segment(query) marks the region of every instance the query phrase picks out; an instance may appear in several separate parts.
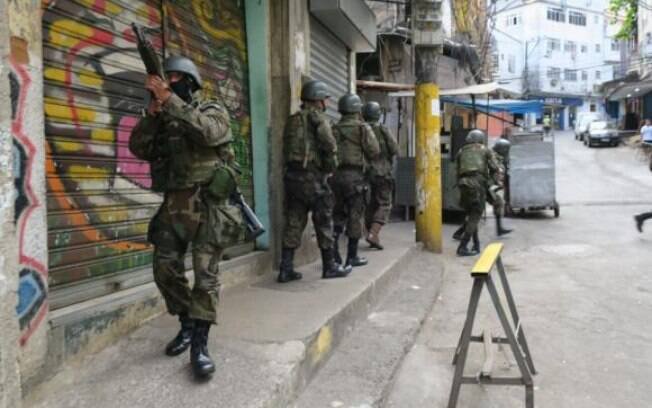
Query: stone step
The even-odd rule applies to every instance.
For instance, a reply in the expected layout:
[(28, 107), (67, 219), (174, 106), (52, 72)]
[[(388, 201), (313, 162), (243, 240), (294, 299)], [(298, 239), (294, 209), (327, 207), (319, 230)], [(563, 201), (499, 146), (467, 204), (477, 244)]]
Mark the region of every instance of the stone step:
[(195, 382), (190, 371), (188, 354), (172, 358), (163, 355), (164, 344), (176, 333), (178, 323), (170, 316), (159, 316), (98, 353), (87, 355), (64, 365), (58, 374), (34, 389), (25, 400), (27, 407), (158, 407), (240, 407), (263, 408), (288, 407), (315, 374), (322, 367), (345, 336), (373, 310), (396, 283), (407, 261), (420, 252), (414, 243), (414, 223), (389, 224), (383, 231), (385, 251), (360, 250), (370, 261), (368, 266), (358, 268), (346, 279), (322, 280), (320, 264), (315, 263), (299, 269), (305, 275), (303, 280), (281, 285), (269, 279), (250, 285), (234, 287), (224, 292), (221, 302), (217, 326), (211, 332), (210, 349), (218, 368), (212, 381), (204, 383)]

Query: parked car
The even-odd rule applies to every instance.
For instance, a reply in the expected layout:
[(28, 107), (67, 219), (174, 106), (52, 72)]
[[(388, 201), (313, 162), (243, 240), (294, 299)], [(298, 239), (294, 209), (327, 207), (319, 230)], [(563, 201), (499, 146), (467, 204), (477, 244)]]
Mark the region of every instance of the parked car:
[(589, 125), (594, 121), (600, 120), (603, 118), (600, 114), (592, 112), (584, 113), (579, 115), (576, 121), (574, 129), (575, 137), (576, 140), (584, 141), (584, 136), (588, 134), (589, 129)]
[(621, 141), (621, 137), (615, 123), (602, 120), (590, 122), (588, 133), (589, 134), (584, 136), (584, 144), (589, 147), (596, 145), (604, 144), (612, 146), (618, 146)]

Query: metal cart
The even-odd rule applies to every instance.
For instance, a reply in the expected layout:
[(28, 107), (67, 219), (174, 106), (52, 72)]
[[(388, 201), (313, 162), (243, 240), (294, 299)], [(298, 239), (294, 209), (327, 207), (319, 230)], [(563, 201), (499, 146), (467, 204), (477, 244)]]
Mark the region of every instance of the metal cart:
[(532, 211), (552, 210), (555, 217), (559, 217), (560, 213), (559, 205), (556, 199), (555, 168), (555, 156), (554, 141), (543, 137), (543, 132), (521, 132), (510, 135), (511, 147), (509, 157), (509, 171), (506, 195), (506, 213), (510, 215)]

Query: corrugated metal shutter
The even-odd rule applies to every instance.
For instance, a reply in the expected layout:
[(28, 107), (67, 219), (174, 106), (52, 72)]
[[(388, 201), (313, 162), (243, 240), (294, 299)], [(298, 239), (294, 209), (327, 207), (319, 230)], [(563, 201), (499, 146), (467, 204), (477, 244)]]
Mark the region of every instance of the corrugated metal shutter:
[[(144, 69), (137, 53), (129, 24), (133, 21), (151, 29), (149, 35), (157, 47), (166, 48), (166, 52), (186, 54), (199, 63), (210, 91), (224, 99), (232, 115), (238, 159), (243, 166), (244, 192), (251, 199), (252, 194), (247, 70), (244, 14), (238, 0), (188, 1), (166, 1), (167, 18), (161, 18), (163, 8), (161, 0), (58, 0), (45, 6), (43, 18), (43, 45), (47, 183), (49, 274), (52, 309), (151, 281), (151, 249), (146, 240), (147, 225), (157, 209), (162, 197), (147, 190), (151, 184), (148, 165), (133, 158), (127, 147), (131, 130), (138, 120), (144, 97)], [(162, 30), (168, 27), (170, 31), (163, 40)], [(187, 31), (177, 30), (181, 23)]]
[(312, 17), (310, 24), (310, 74), (313, 79), (317, 79), (325, 82), (328, 86), (332, 97), (328, 101), (326, 113), (336, 121), (340, 116), (337, 110), (337, 102), (340, 97), (349, 91), (349, 85), (350, 81), (349, 74), (349, 51), (344, 43), (335, 36), (323, 25), (316, 18)]
[(248, 201), (253, 204), (253, 184), (252, 179), (250, 113), (249, 104), (248, 69), (244, 7), (243, 2), (238, 0), (223, 0), (219, 1), (176, 1), (166, 2), (165, 13), (165, 40), (166, 52), (170, 55), (185, 55), (197, 64), (205, 84), (206, 96), (218, 98), (228, 109), (232, 119), (232, 128), (235, 139), (236, 158), (242, 169), (241, 180), (241, 188)]
[[(151, 251), (145, 239), (148, 221), (156, 210), (160, 197), (148, 191), (150, 183), (147, 166), (133, 158), (128, 151), (127, 144), (131, 129), (137, 122), (144, 94), (143, 87), (144, 77), (142, 63), (136, 54), (129, 24), (133, 21), (148, 27), (160, 28), (160, 7), (157, 1), (134, 0), (124, 1), (60, 0), (45, 8), (43, 18), (43, 46), (47, 185), (49, 276), (53, 307), (62, 306), (72, 301), (57, 297), (57, 291), (74, 283), (87, 282), (102, 277), (112, 276), (151, 265)], [(107, 286), (96, 288), (95, 295), (115, 290), (120, 278)]]

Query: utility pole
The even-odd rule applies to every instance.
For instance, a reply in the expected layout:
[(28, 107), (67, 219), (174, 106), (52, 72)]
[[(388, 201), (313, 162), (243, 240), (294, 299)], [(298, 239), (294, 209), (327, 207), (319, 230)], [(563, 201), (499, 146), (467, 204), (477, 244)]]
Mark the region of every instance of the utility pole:
[(441, 176), (440, 119), (439, 89), (436, 83), (437, 75), (437, 60), (443, 48), (442, 13), (441, 14), (442, 0), (412, 0), (412, 41), (414, 49), (416, 82), (415, 87), (416, 151), (415, 167), (416, 183), (416, 238), (431, 252), (442, 253), (442, 199)]

